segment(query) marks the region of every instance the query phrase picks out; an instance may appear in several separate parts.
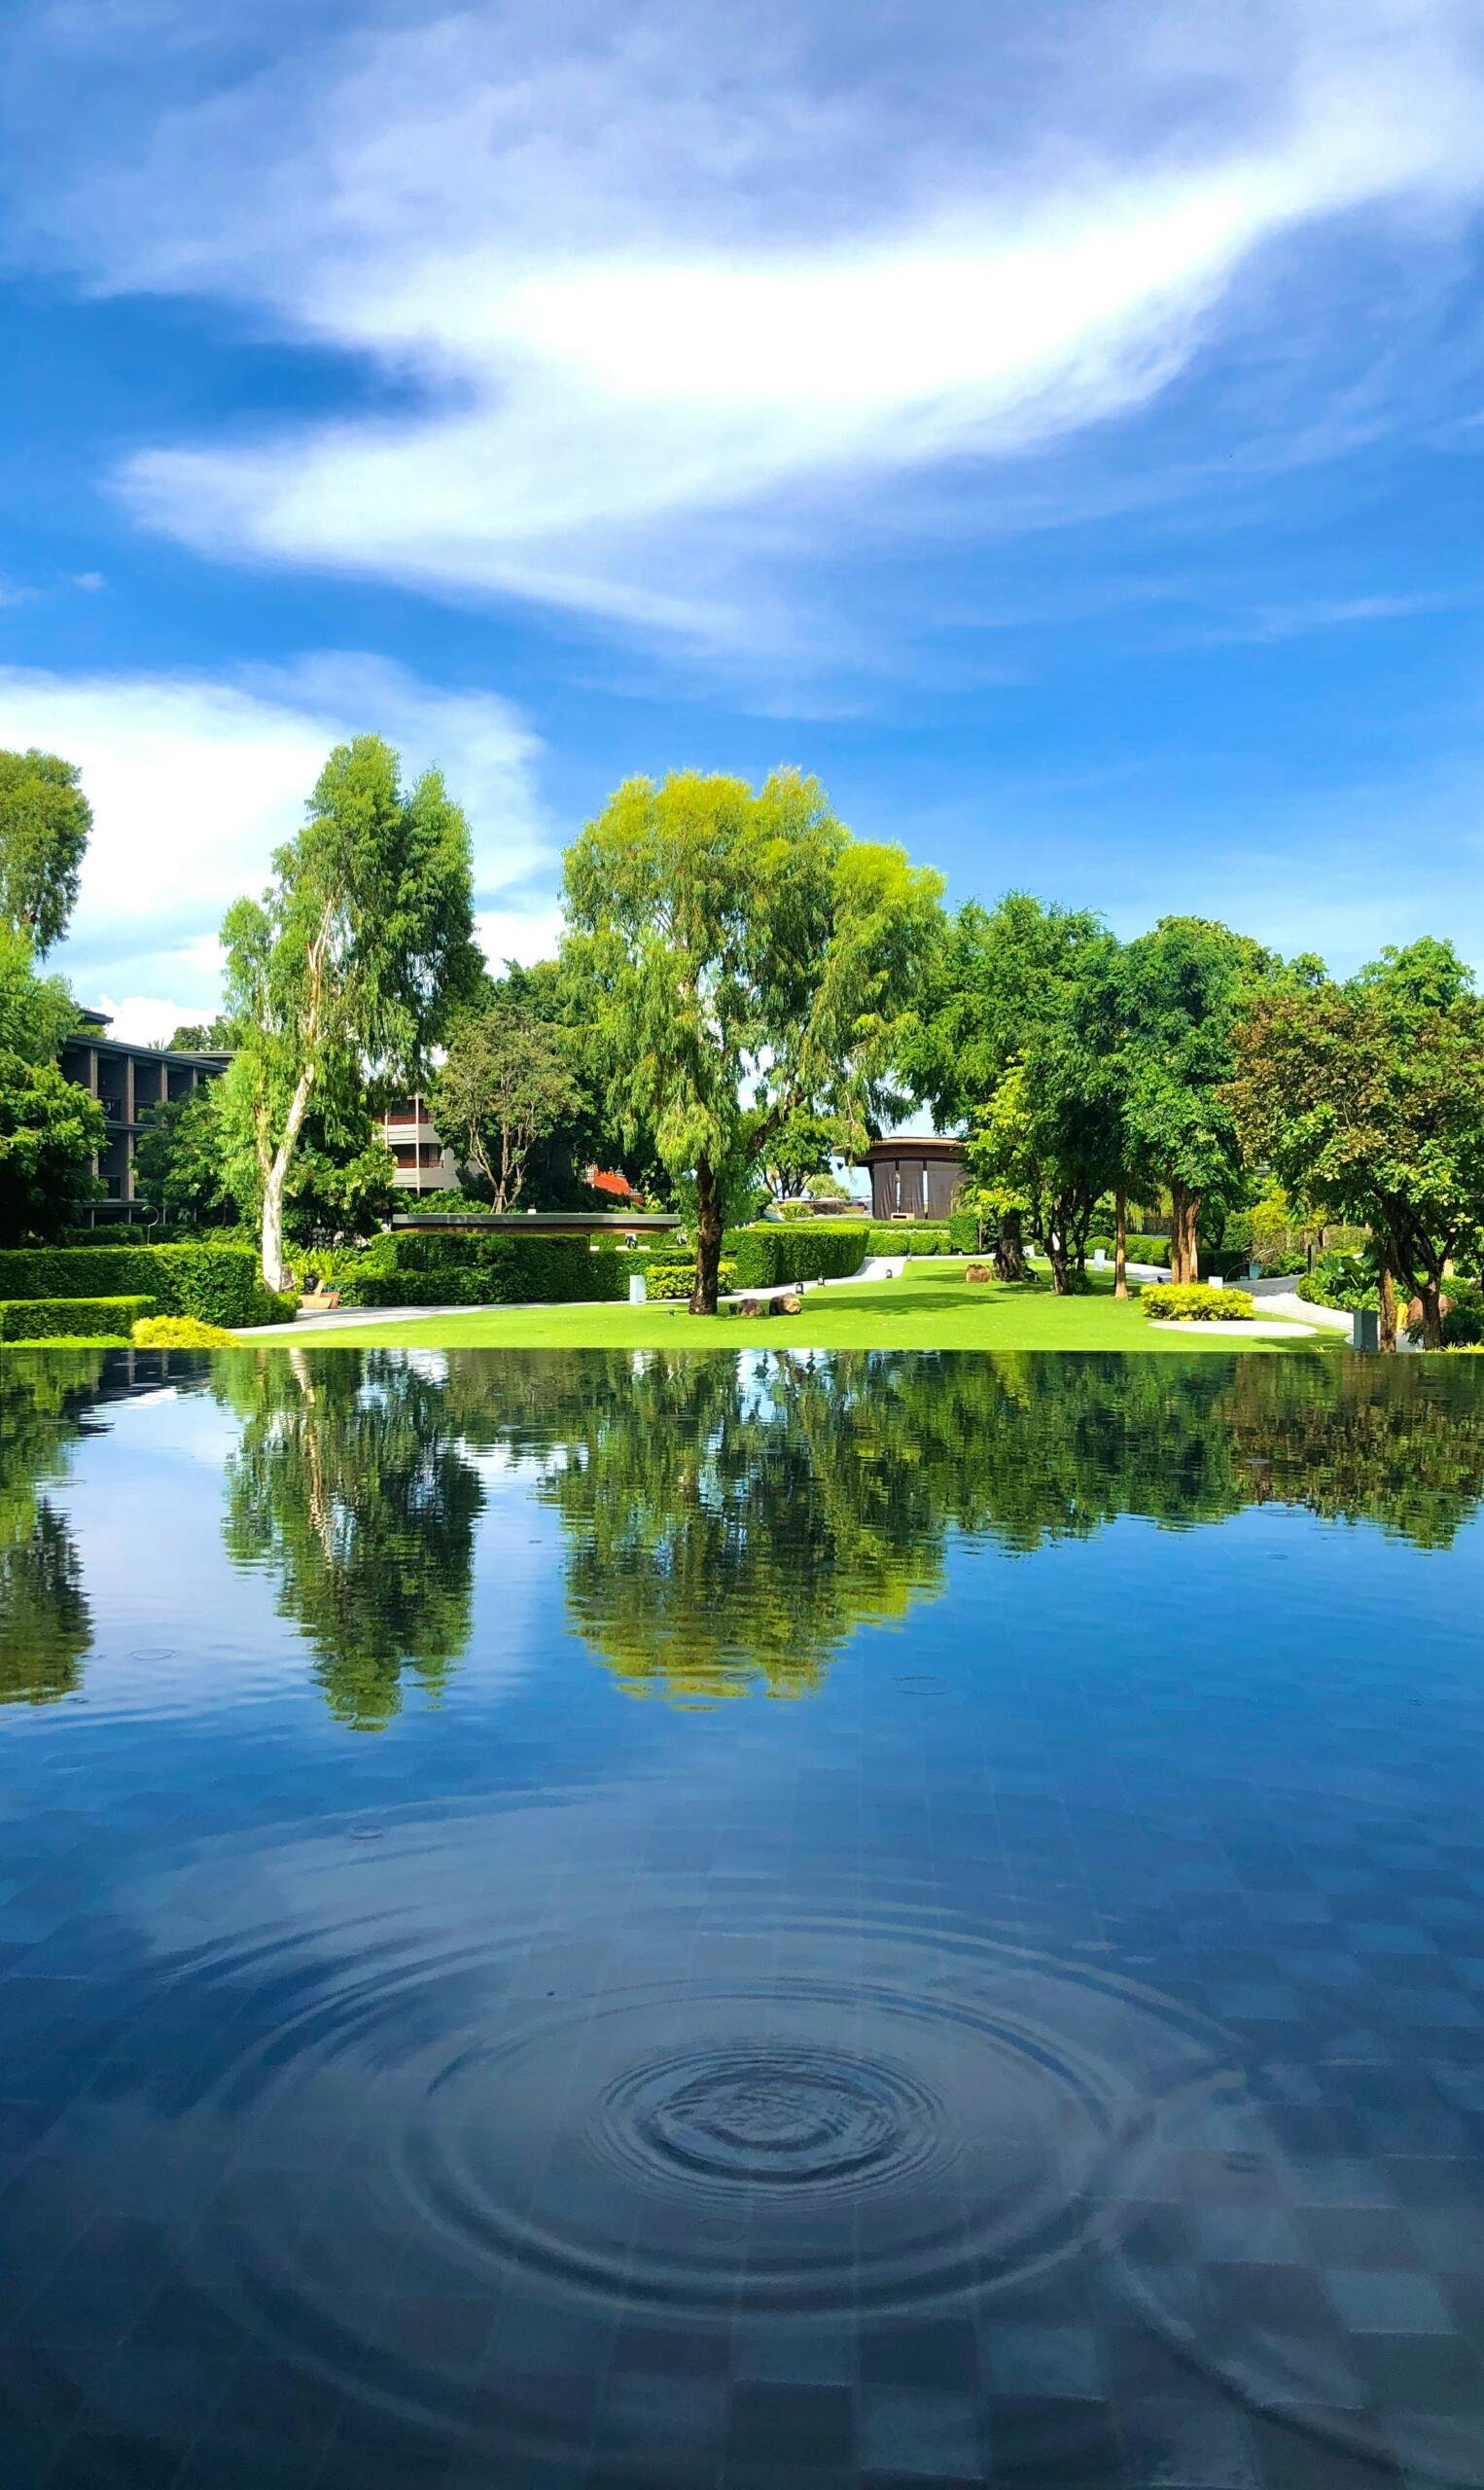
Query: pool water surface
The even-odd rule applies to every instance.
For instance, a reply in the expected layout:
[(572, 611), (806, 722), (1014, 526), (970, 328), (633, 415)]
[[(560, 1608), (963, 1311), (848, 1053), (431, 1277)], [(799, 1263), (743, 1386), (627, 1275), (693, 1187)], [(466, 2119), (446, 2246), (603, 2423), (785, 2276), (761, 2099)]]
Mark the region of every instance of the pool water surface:
[(0, 1365), (0, 2482), (6, 2490), (1370, 2490), (1484, 2484), (1484, 1378), (1470, 1360), (436, 1353), (279, 1349), (211, 1358), (10, 1353)]

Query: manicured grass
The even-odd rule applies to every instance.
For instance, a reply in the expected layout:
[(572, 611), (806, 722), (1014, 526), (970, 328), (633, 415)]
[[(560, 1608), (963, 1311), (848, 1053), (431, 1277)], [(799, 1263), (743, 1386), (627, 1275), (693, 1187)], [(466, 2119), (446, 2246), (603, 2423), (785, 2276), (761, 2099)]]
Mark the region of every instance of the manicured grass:
[(1045, 1282), (1027, 1289), (965, 1283), (962, 1263), (918, 1263), (900, 1279), (808, 1290), (799, 1315), (757, 1320), (691, 1317), (682, 1305), (576, 1304), (540, 1308), (509, 1307), (410, 1319), (388, 1313), (386, 1321), (304, 1335), (303, 1345), (551, 1348), (711, 1348), (768, 1347), (1132, 1351), (1157, 1354), (1330, 1349), (1341, 1342), (1338, 1333), (1293, 1334), (1292, 1339), (1254, 1338), (1152, 1323), (1135, 1299), (1115, 1301), (1111, 1278), (1095, 1278), (1090, 1296), (1057, 1299)]

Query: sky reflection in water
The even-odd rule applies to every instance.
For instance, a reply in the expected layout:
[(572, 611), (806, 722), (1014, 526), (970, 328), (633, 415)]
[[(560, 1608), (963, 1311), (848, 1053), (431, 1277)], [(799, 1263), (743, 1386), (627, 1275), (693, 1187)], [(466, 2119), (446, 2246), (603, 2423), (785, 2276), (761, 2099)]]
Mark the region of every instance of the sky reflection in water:
[(1484, 2480), (1484, 1838), (1478, 1830), (1484, 1399), (1474, 1365), (1350, 1360), (451, 1355), (278, 1351), (204, 1361), (9, 1356), (0, 1370), (0, 2415), (18, 2482), (757, 2484), (993, 2480), (1262, 2489)]

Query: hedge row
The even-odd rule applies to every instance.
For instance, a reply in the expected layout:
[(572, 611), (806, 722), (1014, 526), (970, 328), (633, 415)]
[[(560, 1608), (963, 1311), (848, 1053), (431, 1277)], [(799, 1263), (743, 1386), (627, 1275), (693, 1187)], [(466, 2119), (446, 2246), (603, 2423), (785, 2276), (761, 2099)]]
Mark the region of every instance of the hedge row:
[(1148, 1286), (1139, 1298), (1146, 1317), (1158, 1321), (1238, 1321), (1252, 1319), (1254, 1302), (1249, 1294), (1240, 1290), (1190, 1284)]
[(733, 1264), (735, 1288), (744, 1291), (847, 1276), (859, 1268), (865, 1255), (867, 1230), (863, 1223), (834, 1224), (822, 1221), (804, 1225), (764, 1224), (728, 1231), (724, 1241), (724, 1256)]
[(90, 1298), (149, 1295), (163, 1314), (191, 1316), (231, 1330), (292, 1319), (298, 1300), (265, 1290), (253, 1250), (243, 1246), (163, 1245), (112, 1245), (92, 1248), (40, 1248), (0, 1251), (0, 1298), (32, 1300)]
[[(648, 1298), (658, 1301), (689, 1300), (695, 1286), (694, 1262), (665, 1261), (655, 1257), (644, 1273)], [(729, 1295), (737, 1286), (734, 1263), (723, 1257), (718, 1267), (718, 1290), (720, 1295)]]
[(496, 1303), (615, 1301), (626, 1295), (627, 1259), (610, 1247), (592, 1251), (585, 1238), (493, 1236), (475, 1233), (396, 1231), (378, 1238), (363, 1255), (337, 1259), (334, 1281), (343, 1303), (364, 1306), (474, 1305)]
[(117, 1296), (49, 1298), (33, 1297), (0, 1301), (0, 1340), (15, 1341), (62, 1338), (128, 1338), (136, 1322), (156, 1315), (156, 1299), (146, 1295), (121, 1295)]

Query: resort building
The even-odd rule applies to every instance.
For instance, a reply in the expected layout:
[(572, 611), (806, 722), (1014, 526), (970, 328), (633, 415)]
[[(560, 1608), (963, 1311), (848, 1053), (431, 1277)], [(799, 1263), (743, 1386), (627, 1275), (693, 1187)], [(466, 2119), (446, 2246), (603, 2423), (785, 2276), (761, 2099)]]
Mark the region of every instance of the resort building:
[(441, 1143), (426, 1098), (419, 1092), (393, 1102), (381, 1119), (381, 1134), (396, 1162), (395, 1186), (398, 1190), (417, 1193), (457, 1192), (459, 1188), (457, 1157), (453, 1150)]
[(63, 1048), (59, 1067), (64, 1077), (89, 1091), (102, 1108), (108, 1129), (104, 1148), (93, 1160), (93, 1174), (104, 1190), (89, 1213), (91, 1223), (147, 1217), (145, 1206), (136, 1202), (134, 1164), (137, 1138), (160, 1106), (179, 1099), (225, 1070), (230, 1057), (224, 1051), (183, 1051), (133, 1045), (108, 1036), (112, 1015), (91, 1009), (81, 1012), (81, 1027)]
[(871, 1184), (871, 1216), (877, 1221), (945, 1219), (953, 1207), (955, 1192), (964, 1173), (965, 1154), (963, 1142), (957, 1138), (930, 1135), (892, 1135), (869, 1145), (856, 1163), (868, 1168)]

